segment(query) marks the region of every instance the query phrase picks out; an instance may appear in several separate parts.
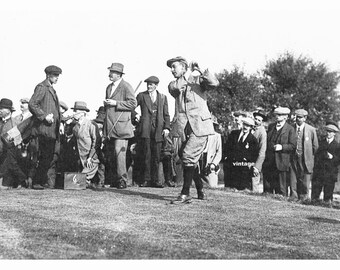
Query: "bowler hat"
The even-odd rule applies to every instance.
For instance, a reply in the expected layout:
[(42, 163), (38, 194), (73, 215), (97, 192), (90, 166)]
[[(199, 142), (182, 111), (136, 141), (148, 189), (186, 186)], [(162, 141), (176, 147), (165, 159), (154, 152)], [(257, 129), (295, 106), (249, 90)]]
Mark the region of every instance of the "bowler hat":
[(10, 99), (4, 98), (3, 97), (0, 101), (0, 109), (6, 108), (7, 109), (11, 110), (12, 112), (15, 111), (14, 106), (13, 108), (13, 103)]
[(303, 116), (304, 117), (308, 115), (308, 112), (306, 110), (302, 109), (299, 109), (295, 110), (295, 115), (298, 116)]
[(188, 68), (188, 63), (185, 58), (181, 57), (182, 56), (177, 56), (177, 57), (169, 59), (167, 62), (167, 65), (170, 69), (172, 65), (175, 62), (180, 62), (184, 63)]
[(243, 124), (245, 124), (251, 126), (255, 126), (255, 124), (254, 119), (253, 119), (249, 117), (246, 117), (242, 119)]
[(118, 72), (122, 74), (124, 74), (123, 69), (124, 71), (124, 65), (120, 63), (112, 63), (111, 67), (109, 67), (107, 68), (111, 71), (115, 71)]
[(105, 110), (104, 106), (100, 106), (98, 110), (95, 111), (99, 114), (105, 114)]
[(27, 98), (21, 98), (20, 101), (20, 103), (29, 103), (29, 100), (31, 99)]
[(258, 111), (253, 113), (253, 115), (254, 117), (259, 116), (263, 118), (263, 121), (266, 121), (267, 119), (267, 117), (264, 111), (262, 110), (258, 110)]
[(81, 101), (76, 101), (73, 108), (70, 109), (77, 110), (83, 110), (88, 112), (91, 111), (87, 108), (87, 104), (85, 102)]
[(151, 76), (144, 80), (144, 82), (146, 82), (158, 84), (159, 82), (159, 81), (158, 77), (154, 76)]
[(290, 113), (290, 109), (286, 107), (277, 107), (276, 109), (275, 107), (274, 114), (281, 115), (289, 115)]
[(44, 71), (45, 71), (46, 74), (56, 75), (60, 75), (62, 72), (61, 68), (58, 67), (53, 65), (49, 65), (51, 66), (46, 67)]
[(62, 101), (59, 101), (59, 105), (66, 111), (68, 110), (68, 107), (66, 103)]

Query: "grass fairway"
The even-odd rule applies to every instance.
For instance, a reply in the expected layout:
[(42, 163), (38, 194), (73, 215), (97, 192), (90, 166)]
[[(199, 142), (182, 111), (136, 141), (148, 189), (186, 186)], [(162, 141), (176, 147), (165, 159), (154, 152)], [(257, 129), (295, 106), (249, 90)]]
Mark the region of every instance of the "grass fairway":
[[(0, 192), (0, 258), (5, 259), (338, 259), (340, 254), (340, 209), (298, 204), (259, 195), (253, 195), (227, 190), (206, 190), (208, 201), (200, 201), (196, 199), (189, 205), (170, 205), (169, 201), (177, 196), (181, 188), (167, 188), (161, 189), (132, 187), (125, 190), (112, 189), (75, 191), (57, 190), (9, 190)], [(196, 198), (196, 190), (191, 188), (192, 196)]]

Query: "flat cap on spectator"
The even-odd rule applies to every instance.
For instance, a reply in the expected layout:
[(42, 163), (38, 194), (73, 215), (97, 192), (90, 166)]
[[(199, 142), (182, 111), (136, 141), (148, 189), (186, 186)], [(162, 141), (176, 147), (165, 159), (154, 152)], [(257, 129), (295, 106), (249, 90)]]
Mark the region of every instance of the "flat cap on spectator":
[(44, 71), (45, 71), (46, 74), (56, 75), (60, 75), (62, 72), (61, 68), (58, 67), (53, 65), (49, 65), (51, 66), (46, 67)]
[(253, 119), (249, 117), (246, 117), (242, 119), (243, 124), (245, 124), (251, 126), (255, 126), (255, 124), (254, 119)]
[(274, 110), (274, 114), (281, 115), (289, 115), (290, 113), (290, 109), (286, 107), (279, 107)]
[(258, 116), (262, 117), (263, 121), (266, 121), (267, 119), (267, 117), (264, 111), (262, 110), (258, 110), (258, 111), (253, 113), (254, 118), (255, 117)]
[(62, 101), (60, 101), (59, 104), (66, 112), (68, 109), (68, 107), (66, 103)]
[(144, 82), (146, 82), (158, 84), (159, 82), (159, 81), (158, 77), (154, 76), (151, 76), (144, 80)]
[(89, 112), (90, 111), (87, 107), (87, 104), (85, 102), (81, 101), (76, 101), (73, 108), (70, 109), (77, 110), (81, 110)]
[(337, 132), (339, 132), (339, 130), (337, 126), (333, 125), (329, 125), (331, 124), (327, 125), (326, 125), (325, 129), (328, 131)]
[(20, 101), (20, 103), (29, 103), (29, 101), (30, 99), (26, 97), (25, 98), (21, 98)]
[(303, 116), (304, 117), (308, 115), (308, 112), (306, 110), (302, 109), (299, 109), (295, 110), (295, 115), (298, 116)]
[(124, 65), (120, 63), (112, 63), (111, 67), (109, 67), (107, 68), (111, 71), (114, 71), (119, 73), (124, 74)]
[(167, 61), (167, 65), (170, 69), (172, 65), (175, 62), (179, 62), (184, 63), (188, 68), (188, 63), (185, 58), (181, 57), (182, 56), (177, 56), (177, 57), (170, 59)]
[(327, 122), (326, 120), (326, 125), (325, 129), (329, 131), (338, 132), (339, 132), (339, 128), (337, 123), (336, 122), (332, 120), (328, 120)]

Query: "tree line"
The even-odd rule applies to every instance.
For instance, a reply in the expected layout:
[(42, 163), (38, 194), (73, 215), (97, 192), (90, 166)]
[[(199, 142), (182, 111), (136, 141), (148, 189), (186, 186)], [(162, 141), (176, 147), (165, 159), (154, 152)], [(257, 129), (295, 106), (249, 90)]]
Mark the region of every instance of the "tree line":
[(307, 110), (309, 114), (306, 121), (317, 128), (319, 133), (327, 120), (332, 120), (338, 122), (340, 118), (340, 97), (337, 91), (337, 87), (340, 80), (340, 74), (336, 71), (330, 71), (325, 63), (317, 63), (307, 57), (302, 55), (295, 57), (291, 52), (285, 52), (276, 59), (267, 61), (264, 68), (256, 73), (250, 75), (246, 74), (239, 68), (235, 66), (231, 71), (225, 70), (218, 74), (216, 74), (220, 84), (217, 89), (208, 92), (208, 105), (212, 113), (218, 118), (220, 123), (226, 128), (232, 121), (232, 113), (235, 111), (244, 111), (251, 112), (257, 110), (260, 106), (268, 115), (269, 123), (273, 117), (272, 113), (275, 108), (279, 106), (289, 107), (293, 111), (300, 108)]

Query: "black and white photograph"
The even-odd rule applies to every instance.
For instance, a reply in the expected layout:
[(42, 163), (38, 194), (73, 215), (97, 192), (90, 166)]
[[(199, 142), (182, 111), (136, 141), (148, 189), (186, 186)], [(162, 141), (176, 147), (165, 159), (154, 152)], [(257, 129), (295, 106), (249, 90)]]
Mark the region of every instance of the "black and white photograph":
[(121, 267), (155, 268), (199, 267), (203, 268), (248, 267), (273, 268), (279, 259), (281, 267), (318, 267), (321, 259), (326, 267), (334, 267), (340, 255), (340, 5), (335, 1), (204, 0), (140, 1), (91, 0), (28, 1), (1, 1), (0, 17), (0, 268)]

